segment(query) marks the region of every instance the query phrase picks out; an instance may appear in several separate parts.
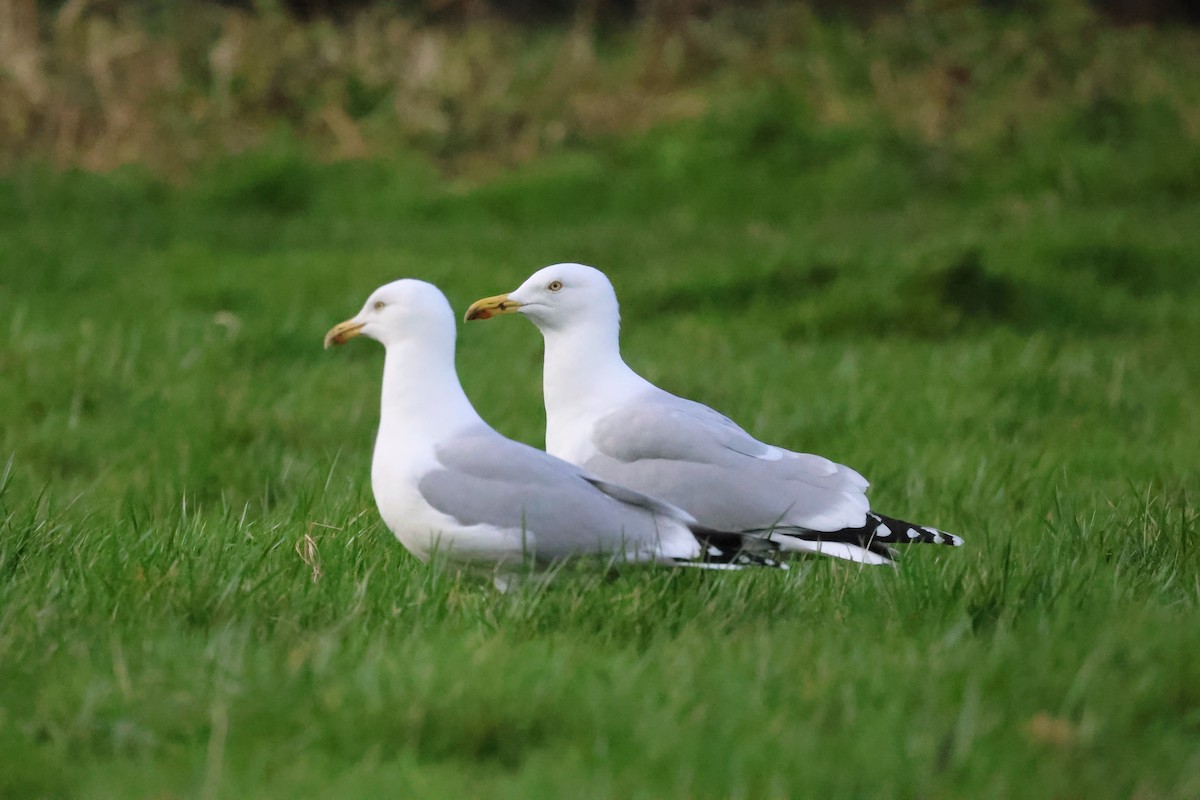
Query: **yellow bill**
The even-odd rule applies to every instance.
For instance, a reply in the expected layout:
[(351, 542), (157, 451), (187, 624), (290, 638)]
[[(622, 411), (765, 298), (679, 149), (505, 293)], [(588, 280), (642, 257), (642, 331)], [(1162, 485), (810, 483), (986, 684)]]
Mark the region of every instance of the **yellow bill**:
[(339, 345), (343, 344), (350, 339), (357, 337), (360, 333), (365, 324), (351, 319), (340, 323), (336, 325), (328, 331), (324, 338), (324, 346), (327, 350), (331, 345)]
[(465, 322), (479, 319), (484, 320), (489, 319), (495, 315), (515, 313), (520, 307), (521, 303), (510, 299), (508, 293), (480, 299), (471, 304), (465, 315)]

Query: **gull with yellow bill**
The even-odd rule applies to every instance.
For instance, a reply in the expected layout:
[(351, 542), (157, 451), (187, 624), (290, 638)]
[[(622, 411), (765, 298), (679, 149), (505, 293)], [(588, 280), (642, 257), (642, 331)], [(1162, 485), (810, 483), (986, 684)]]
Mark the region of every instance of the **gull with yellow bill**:
[(363, 335), (385, 345), (380, 419), (371, 468), (373, 495), (384, 522), (405, 547), (423, 561), (438, 551), (452, 561), (496, 568), (498, 585), (506, 573), (526, 563), (541, 565), (579, 556), (598, 555), (624, 561), (734, 569), (746, 565), (779, 566), (771, 554), (777, 549), (753, 538), (708, 529), (679, 508), (606, 480), (534, 448), (503, 437), (482, 419), (463, 392), (455, 367), (455, 317), (442, 291), (423, 281), (404, 278), (376, 289), (356, 316), (333, 327), (325, 337), (326, 348)]
[(961, 537), (872, 512), (866, 494), (868, 483), (857, 471), (817, 455), (797, 452), (759, 441), (727, 417), (702, 404), (673, 395), (640, 377), (622, 359), (619, 343), (619, 306), (612, 284), (602, 272), (586, 265), (567, 263), (541, 268), (513, 292), (477, 300), (465, 313), (468, 321), (515, 313), (528, 317), (542, 332), (545, 344), (543, 386), (546, 415), (546, 451), (595, 474), (684, 509), (706, 526), (758, 536), (788, 551), (816, 553), (868, 564), (889, 564), (896, 555), (892, 545), (915, 543), (961, 546)]

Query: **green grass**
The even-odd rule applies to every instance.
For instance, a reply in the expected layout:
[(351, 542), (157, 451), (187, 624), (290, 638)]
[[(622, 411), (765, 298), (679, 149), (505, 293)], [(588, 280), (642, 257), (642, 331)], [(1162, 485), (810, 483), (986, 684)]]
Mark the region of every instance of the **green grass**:
[[(1159, 109), (1105, 108), (1131, 136), (1084, 135), (1071, 120), (1003, 153), (955, 155), (866, 129), (809, 129), (799, 112), (772, 95), (703, 121), (565, 154), (482, 185), (447, 184), (418, 163), (315, 164), (285, 148), (215, 164), (185, 189), (130, 171), (103, 177), (22, 169), (0, 183), (0, 460), (11, 458), (0, 497), (0, 797), (1194, 797), (1200, 794), (1200, 551), (1197, 535), (1200, 341), (1200, 148)], [(963, 534), (964, 549), (912, 549), (898, 571), (811, 560), (787, 574), (632, 571), (611, 581), (583, 570), (499, 596), (485, 582), (411, 559), (377, 520), (367, 483), (382, 353), (369, 343), (323, 353), (320, 338), (382, 282), (408, 275), (438, 282), (456, 305), (515, 287), (534, 268), (563, 259), (591, 262), (609, 271), (623, 300), (626, 359), (656, 383), (725, 411), (765, 439), (848, 462), (872, 479), (875, 507)], [(525, 321), (498, 320), (461, 329), (459, 364), (469, 395), (501, 432), (540, 444), (540, 341)]]

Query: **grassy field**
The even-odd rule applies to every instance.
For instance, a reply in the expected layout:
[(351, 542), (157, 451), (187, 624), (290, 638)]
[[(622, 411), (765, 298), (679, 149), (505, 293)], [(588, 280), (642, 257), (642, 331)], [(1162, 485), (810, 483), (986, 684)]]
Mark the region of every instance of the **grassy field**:
[[(1088, 797), (1200, 797), (1200, 549), (1197, 532), (1200, 423), (1200, 148), (1185, 121), (1155, 103), (1097, 102), (1001, 150), (949, 151), (881, 128), (815, 126), (784, 96), (765, 91), (693, 121), (571, 149), (488, 181), (449, 182), (417, 159), (318, 165), (292, 143), (208, 165), (183, 187), (129, 169), (102, 176), (20, 167), (0, 182), (0, 464), (7, 460), (0, 499), (0, 797)], [(875, 507), (964, 535), (964, 549), (914, 548), (896, 571), (816, 560), (783, 574), (632, 571), (611, 581), (585, 572), (499, 596), (484, 582), (412, 560), (376, 518), (368, 482), (382, 352), (368, 343), (323, 353), (320, 338), (381, 283), (406, 275), (438, 282), (456, 305), (515, 287), (533, 268), (569, 259), (608, 270), (623, 301), (626, 359), (654, 382), (725, 411), (764, 439), (850, 463), (872, 480)], [(501, 432), (540, 445), (540, 341), (531, 325), (517, 320), (462, 327), (458, 362), (469, 396)]]

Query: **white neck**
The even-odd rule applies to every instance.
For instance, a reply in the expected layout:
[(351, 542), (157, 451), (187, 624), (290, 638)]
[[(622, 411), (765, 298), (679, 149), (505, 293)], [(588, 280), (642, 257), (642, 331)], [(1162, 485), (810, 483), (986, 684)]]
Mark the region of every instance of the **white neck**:
[(380, 424), (376, 447), (377, 453), (386, 442), (392, 452), (426, 450), (448, 435), (465, 427), (482, 421), (463, 391), (454, 366), (454, 346), (452, 341), (432, 346), (428, 343), (401, 342), (387, 346), (382, 380)]
[(543, 375), (543, 390), (547, 421), (546, 452), (579, 464), (590, 456), (590, 430), (596, 421), (635, 395), (651, 390), (653, 386), (627, 366), (620, 355), (618, 325), (607, 326), (577, 326), (564, 329), (544, 331), (545, 351)]

